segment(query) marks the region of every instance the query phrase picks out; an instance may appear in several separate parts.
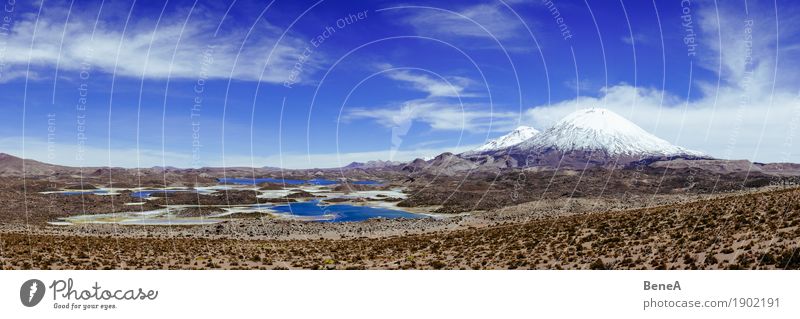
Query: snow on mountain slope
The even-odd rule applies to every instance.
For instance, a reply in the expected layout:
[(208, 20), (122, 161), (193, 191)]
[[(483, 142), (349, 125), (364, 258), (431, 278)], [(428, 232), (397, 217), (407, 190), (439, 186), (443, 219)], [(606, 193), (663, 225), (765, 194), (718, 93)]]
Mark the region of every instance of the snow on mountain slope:
[(519, 144), (529, 139), (540, 132), (532, 127), (524, 126), (519, 126), (511, 132), (496, 139), (492, 140), (477, 148), (466, 153), (478, 153), (495, 151), (505, 149)]
[(609, 110), (600, 108), (591, 108), (573, 112), (545, 131), (514, 147), (516, 150), (523, 151), (554, 149), (564, 152), (577, 151), (602, 151), (611, 156), (670, 156), (683, 155), (702, 156), (702, 153), (686, 149), (672, 144), (649, 133), (630, 121)]

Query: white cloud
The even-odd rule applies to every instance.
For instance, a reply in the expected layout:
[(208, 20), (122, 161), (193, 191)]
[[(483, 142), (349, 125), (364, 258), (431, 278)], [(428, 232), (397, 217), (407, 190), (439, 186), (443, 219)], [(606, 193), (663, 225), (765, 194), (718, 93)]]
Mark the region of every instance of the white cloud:
[(581, 94), (585, 92), (596, 92), (602, 88), (602, 84), (595, 83), (595, 81), (585, 78), (579, 80), (573, 79), (564, 82), (563, 86), (569, 89), (574, 92), (581, 92)]
[(504, 131), (514, 127), (521, 115), (514, 112), (498, 112), (481, 105), (469, 104), (456, 104), (440, 99), (420, 99), (406, 101), (397, 106), (377, 108), (355, 108), (350, 110), (344, 118), (348, 121), (358, 119), (371, 119), (388, 128), (403, 127), (414, 121), (425, 123), (435, 130), (452, 131), (465, 131), (470, 133), (491, 131)]
[(467, 88), (475, 83), (471, 80), (464, 77), (455, 76), (436, 78), (428, 75), (415, 73), (408, 70), (394, 70), (385, 74), (388, 78), (399, 81), (410, 83), (414, 89), (428, 93), (430, 97), (473, 97), (477, 95), (466, 92)]
[(639, 33), (634, 33), (632, 37), (630, 34), (620, 37), (620, 41), (628, 45), (632, 45), (637, 44), (635, 45), (649, 44), (650, 42), (650, 38), (648, 38), (645, 34)]
[(432, 130), (449, 131), (465, 131), (471, 133), (493, 131), (502, 131), (513, 129), (518, 123), (521, 116), (517, 113), (493, 110), (490, 105), (465, 102), (464, 99), (481, 96), (469, 90), (475, 84), (473, 80), (464, 77), (452, 76), (431, 75), (404, 69), (392, 69), (388, 64), (381, 67), (390, 69), (385, 73), (388, 78), (398, 81), (411, 84), (410, 88), (428, 94), (426, 98), (414, 99), (380, 107), (362, 107), (350, 108), (342, 119), (347, 122), (362, 119), (372, 120), (383, 126), (392, 130), (393, 140), (398, 143), (406, 135), (413, 121), (427, 124)]
[(449, 12), (443, 9), (413, 8), (401, 9), (413, 12), (406, 17), (405, 22), (413, 26), (418, 34), (432, 36), (448, 36), (463, 37), (508, 39), (520, 36), (523, 31), (523, 24), (506, 8), (498, 4), (480, 4)]
[[(197, 8), (184, 28), (188, 8), (179, 15), (164, 16), (155, 31), (156, 21), (150, 17), (133, 21), (127, 26), (123, 36), (123, 23), (98, 23), (96, 31), (92, 33), (95, 21), (93, 14), (74, 11), (64, 32), (66, 9), (52, 8), (45, 11), (37, 21), (36, 14), (20, 14), (8, 39), (6, 52), (14, 52), (5, 56), (6, 69), (4, 82), (24, 75), (29, 61), (34, 71), (40, 68), (52, 68), (58, 64), (61, 70), (78, 71), (87, 65), (93, 69), (108, 73), (115, 72), (118, 76), (156, 78), (199, 78), (201, 65), (205, 67), (203, 71), (208, 78), (230, 78), (244, 80), (259, 80), (276, 83), (286, 81), (307, 44), (290, 34), (285, 37), (275, 46), (282, 30), (264, 21), (259, 21), (248, 39), (244, 42), (248, 29), (238, 28), (223, 28), (215, 38), (214, 34), (220, 19), (208, 15), (202, 8)], [(312, 71), (317, 65), (318, 56), (313, 55), (303, 66), (305, 71)], [(273, 45), (275, 49), (270, 61), (271, 66), (260, 79), (262, 70)], [(205, 57), (210, 57), (214, 62), (202, 64)], [(30, 43), (36, 29), (33, 48)], [(53, 74), (49, 71), (38, 74)]]

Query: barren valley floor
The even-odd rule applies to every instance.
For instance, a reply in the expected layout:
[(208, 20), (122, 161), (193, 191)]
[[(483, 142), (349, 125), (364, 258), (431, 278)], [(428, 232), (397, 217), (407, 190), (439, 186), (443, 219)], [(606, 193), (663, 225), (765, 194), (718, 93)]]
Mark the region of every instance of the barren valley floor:
[(92, 226), (64, 228), (34, 224), (4, 223), (0, 229), (0, 268), (5, 269), (467, 269), (800, 269), (800, 188), (766, 189), (714, 196), (666, 197), (650, 207), (621, 207), (612, 201), (587, 199), (542, 200), (466, 216), (424, 221), (383, 220), (356, 223), (324, 224), (252, 219), (235, 220), (219, 225), (189, 226)]

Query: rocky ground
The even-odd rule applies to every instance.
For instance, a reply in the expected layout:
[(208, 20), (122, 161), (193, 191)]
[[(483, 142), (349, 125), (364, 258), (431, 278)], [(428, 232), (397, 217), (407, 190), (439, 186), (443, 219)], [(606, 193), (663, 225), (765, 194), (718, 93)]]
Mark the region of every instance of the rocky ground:
[(719, 174), (697, 168), (683, 168), (671, 169), (643, 167), (639, 169), (609, 169), (596, 167), (583, 170), (537, 170), (533, 169), (502, 171), (497, 173), (477, 172), (461, 176), (429, 175), (420, 175), (408, 182), (408, 198), (398, 204), (402, 207), (439, 205), (438, 213), (453, 213), (478, 210), (491, 210), (543, 199), (574, 198), (601, 198), (627, 202), (642, 197), (650, 197), (654, 194), (677, 195), (716, 194), (744, 191), (783, 183), (785, 178), (766, 175), (754, 172), (748, 174), (744, 172)]
[(63, 228), (4, 222), (0, 234), (0, 265), (4, 269), (281, 269), (297, 268), (318, 269), (800, 269), (800, 188), (754, 190), (714, 195), (671, 195), (632, 198), (628, 201), (589, 198), (534, 201), (501, 209), (442, 219), (428, 219), (423, 221), (377, 220), (360, 223), (310, 223), (279, 221), (261, 218), (233, 219), (225, 224), (187, 227), (91, 225)]

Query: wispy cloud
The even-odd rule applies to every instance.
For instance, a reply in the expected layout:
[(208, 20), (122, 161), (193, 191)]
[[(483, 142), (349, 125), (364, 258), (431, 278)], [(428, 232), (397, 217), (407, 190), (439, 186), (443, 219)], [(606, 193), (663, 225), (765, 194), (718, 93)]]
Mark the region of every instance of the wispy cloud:
[[(29, 61), (34, 73), (41, 76), (53, 74), (52, 69), (57, 65), (61, 70), (78, 71), (87, 67), (109, 73), (114, 72), (119, 76), (154, 78), (198, 78), (201, 65), (204, 78), (227, 78), (278, 83), (286, 81), (294, 65), (305, 46), (304, 42), (291, 34), (279, 40), (282, 30), (263, 20), (258, 22), (246, 40), (249, 29), (224, 27), (215, 35), (220, 18), (212, 16), (202, 8), (196, 8), (187, 21), (188, 9), (164, 17), (159, 21), (152, 17), (136, 19), (126, 26), (122, 23), (98, 23), (95, 31), (95, 12), (73, 11), (65, 28), (67, 10), (49, 7), (39, 18), (33, 13), (20, 14), (7, 41), (7, 52), (14, 52), (5, 57), (4, 81), (27, 75), (25, 71)], [(315, 68), (316, 62), (313, 56), (304, 66), (307, 72)], [(262, 76), (262, 70), (271, 51), (270, 66)]]
[(403, 102), (399, 106), (375, 108), (355, 108), (349, 111), (344, 120), (367, 119), (373, 120), (381, 125), (388, 128), (403, 127), (414, 121), (424, 123), (435, 130), (476, 132), (497, 131), (503, 131), (514, 127), (519, 117), (519, 113), (491, 111), (488, 106), (472, 104), (456, 104), (440, 99), (420, 99)]
[(575, 92), (582, 92), (580, 93), (589, 92), (594, 93), (600, 90), (603, 85), (596, 83), (592, 79), (584, 78), (579, 80), (573, 79), (564, 82), (563, 86)]
[[(350, 108), (343, 118), (346, 122), (361, 119), (371, 120), (393, 131), (393, 136), (401, 137), (405, 135), (413, 122), (424, 123), (434, 130), (449, 131), (465, 131), (471, 133), (493, 131), (501, 131), (514, 127), (520, 117), (519, 113), (500, 111), (494, 110), (490, 105), (475, 103), (473, 98), (481, 96), (473, 90), (475, 83), (469, 78), (457, 76), (431, 75), (418, 70), (393, 69), (385, 73), (388, 78), (408, 84), (410, 89), (425, 93), (428, 97), (416, 99), (375, 107), (362, 107)], [(384, 65), (384, 69), (392, 66)]]
[(649, 37), (642, 33), (634, 33), (633, 36), (629, 35), (621, 36), (620, 41), (628, 45), (634, 45), (634, 44), (638, 45), (649, 44), (651, 43), (651, 39)]
[(414, 7), (416, 8), (397, 9), (402, 11), (397, 13), (406, 14), (404, 22), (414, 27), (417, 33), (428, 36), (447, 36), (473, 38), (496, 38), (501, 40), (519, 37), (524, 34), (523, 24), (506, 7), (499, 4), (478, 4), (455, 10), (424, 8)]
[(434, 76), (418, 73), (407, 70), (396, 70), (386, 73), (386, 76), (394, 80), (401, 81), (411, 84), (414, 89), (428, 93), (430, 97), (474, 97), (478, 95), (467, 92), (467, 89), (475, 83), (467, 77), (453, 76), (435, 78)]

